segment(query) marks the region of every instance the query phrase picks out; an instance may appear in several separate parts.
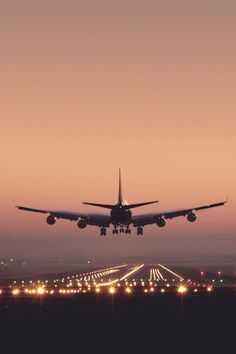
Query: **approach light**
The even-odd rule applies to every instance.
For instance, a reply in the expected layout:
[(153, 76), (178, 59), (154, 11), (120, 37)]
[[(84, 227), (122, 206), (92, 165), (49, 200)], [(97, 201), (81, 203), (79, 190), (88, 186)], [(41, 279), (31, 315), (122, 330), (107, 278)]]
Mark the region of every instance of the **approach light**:
[(37, 292), (39, 295), (43, 295), (45, 292), (45, 291), (43, 287), (39, 287), (37, 290)]
[(109, 293), (112, 294), (116, 293), (114, 292), (116, 291), (114, 287), (110, 287), (109, 289)]
[(180, 286), (178, 289), (178, 293), (183, 294), (187, 292), (187, 288), (184, 286)]

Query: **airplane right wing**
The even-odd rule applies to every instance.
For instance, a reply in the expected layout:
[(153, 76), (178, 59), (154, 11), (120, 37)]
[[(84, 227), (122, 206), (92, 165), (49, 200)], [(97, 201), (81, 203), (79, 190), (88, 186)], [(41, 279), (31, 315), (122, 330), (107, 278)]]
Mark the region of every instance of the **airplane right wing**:
[(162, 212), (158, 213), (153, 213), (138, 215), (132, 217), (133, 225), (136, 226), (143, 226), (156, 223), (159, 224), (160, 227), (165, 226), (165, 219), (170, 219), (181, 216), (187, 216), (188, 220), (188, 221), (192, 222), (196, 220), (196, 216), (193, 212), (215, 207), (222, 206), (226, 203), (227, 203), (227, 199), (226, 201), (212, 204), (204, 205), (196, 207), (177, 210), (167, 211)]
[(82, 213), (67, 211), (62, 211), (48, 210), (38, 209), (21, 206), (15, 206), (20, 210), (46, 214), (50, 214), (47, 218), (47, 223), (51, 225), (53, 225), (56, 221), (56, 219), (66, 219), (72, 221), (78, 221), (78, 226), (81, 228), (87, 227), (85, 226), (90, 225), (101, 227), (109, 227), (111, 221), (109, 215), (94, 213)]

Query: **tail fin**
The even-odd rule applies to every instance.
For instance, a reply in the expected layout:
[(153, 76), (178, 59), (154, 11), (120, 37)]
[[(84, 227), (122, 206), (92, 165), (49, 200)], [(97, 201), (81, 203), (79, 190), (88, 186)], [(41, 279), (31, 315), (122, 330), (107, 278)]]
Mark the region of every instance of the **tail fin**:
[(123, 201), (122, 187), (121, 172), (121, 168), (119, 168), (119, 185), (118, 200), (118, 204), (119, 204), (121, 205)]

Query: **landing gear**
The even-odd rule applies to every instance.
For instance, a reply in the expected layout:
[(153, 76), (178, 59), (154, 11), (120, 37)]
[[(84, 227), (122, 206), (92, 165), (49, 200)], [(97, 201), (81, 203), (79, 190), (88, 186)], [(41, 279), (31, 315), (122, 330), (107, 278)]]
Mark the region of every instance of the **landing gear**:
[(115, 227), (112, 231), (113, 235), (116, 234), (118, 234), (118, 229)]
[(107, 228), (104, 227), (100, 228), (100, 236), (106, 236), (106, 229)]
[(125, 231), (123, 227), (120, 228), (120, 233), (124, 233)]
[(125, 234), (131, 234), (131, 228), (130, 230), (128, 226), (125, 230)]
[(143, 227), (138, 227), (137, 230), (137, 235), (143, 235)]

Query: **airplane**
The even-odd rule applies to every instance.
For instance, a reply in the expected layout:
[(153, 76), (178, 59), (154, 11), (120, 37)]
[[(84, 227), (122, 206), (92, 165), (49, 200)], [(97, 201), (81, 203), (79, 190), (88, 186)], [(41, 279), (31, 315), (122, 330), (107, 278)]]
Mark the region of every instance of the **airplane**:
[(110, 204), (105, 204), (86, 202), (82, 202), (86, 205), (108, 209), (110, 210), (110, 215), (106, 214), (73, 212), (37, 209), (21, 206), (17, 206), (15, 207), (21, 210), (46, 214), (49, 214), (46, 220), (49, 225), (54, 225), (57, 219), (66, 219), (72, 221), (77, 221), (77, 224), (80, 229), (85, 229), (88, 225), (100, 227), (100, 236), (106, 236), (108, 227), (113, 226), (112, 234), (116, 234), (120, 233), (127, 234), (131, 234), (130, 226), (133, 225), (137, 231), (137, 235), (143, 235), (143, 229), (145, 225), (155, 224), (162, 229), (166, 224), (166, 220), (181, 216), (185, 216), (190, 223), (195, 222), (197, 218), (195, 212), (206, 209), (221, 206), (228, 202), (226, 201), (190, 208), (184, 209), (137, 215), (132, 215), (131, 209), (160, 202), (156, 200), (155, 201), (143, 202), (134, 204), (130, 204), (123, 198), (121, 176), (121, 169), (119, 169), (119, 183), (118, 200), (114, 205)]

